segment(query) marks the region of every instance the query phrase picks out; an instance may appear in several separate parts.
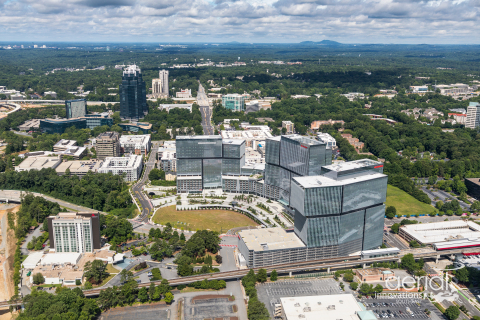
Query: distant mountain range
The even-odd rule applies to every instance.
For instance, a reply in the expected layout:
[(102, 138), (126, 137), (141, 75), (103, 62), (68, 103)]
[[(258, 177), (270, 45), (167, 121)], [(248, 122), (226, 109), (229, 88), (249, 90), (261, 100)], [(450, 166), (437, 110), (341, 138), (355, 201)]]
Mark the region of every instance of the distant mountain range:
[(304, 41), (300, 42), (300, 44), (307, 45), (315, 45), (332, 46), (340, 46), (344, 44), (335, 41), (329, 40), (323, 40), (319, 42), (309, 41)]

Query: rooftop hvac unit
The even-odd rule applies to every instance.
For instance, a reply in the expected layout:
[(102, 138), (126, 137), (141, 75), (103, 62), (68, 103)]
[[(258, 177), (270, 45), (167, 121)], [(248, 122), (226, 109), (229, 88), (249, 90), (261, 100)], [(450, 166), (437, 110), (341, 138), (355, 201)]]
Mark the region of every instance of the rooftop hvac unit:
[(311, 308), (309, 307), (304, 307), (303, 310), (303, 312), (310, 312), (311, 310)]
[(299, 314), (299, 318), (305, 318), (305, 315), (303, 314)]
[(300, 302), (299, 304), (298, 302), (293, 305), (296, 307), (300, 307)]
[(336, 310), (335, 307), (335, 305), (329, 305), (327, 308), (327, 310)]

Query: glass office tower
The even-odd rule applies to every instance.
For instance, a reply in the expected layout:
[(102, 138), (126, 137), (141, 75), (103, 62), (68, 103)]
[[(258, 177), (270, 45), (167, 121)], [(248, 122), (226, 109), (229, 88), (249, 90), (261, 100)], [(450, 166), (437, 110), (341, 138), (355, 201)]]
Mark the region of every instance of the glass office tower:
[(73, 118), (84, 117), (87, 113), (87, 104), (86, 99), (77, 99), (75, 100), (67, 100), (65, 101), (66, 113), (66, 118), (69, 119)]
[(322, 166), (331, 164), (331, 157), (332, 153), (325, 143), (295, 134), (293, 135), (286, 135), (269, 139), (266, 140), (265, 163), (265, 183), (279, 189), (279, 201), (287, 206), (290, 202), (290, 189), (291, 179), (295, 177), (319, 175), (321, 171)]
[(243, 95), (237, 94), (227, 94), (222, 97), (222, 104), (224, 108), (234, 111), (244, 111), (245, 109), (245, 98)]
[(137, 121), (145, 116), (148, 112), (148, 107), (146, 101), (146, 88), (144, 80), (143, 80), (140, 68), (135, 65), (130, 65), (123, 72), (122, 82), (119, 87), (120, 97), (120, 115), (122, 119), (136, 120)]
[(295, 210), (294, 225), (295, 234), (304, 242), (307, 247), (332, 247), (338, 250), (338, 255), (347, 255), (354, 252), (376, 248), (381, 245), (385, 211), (387, 176), (383, 174), (383, 163), (366, 159), (327, 166), (322, 169), (323, 175), (310, 177), (306, 176), (293, 178), (291, 188), (291, 205)]
[[(223, 147), (222, 146), (222, 138), (219, 134), (218, 136), (176, 136), (176, 143), (177, 171), (177, 177), (189, 177), (193, 179), (197, 179), (201, 178), (201, 183), (202, 189), (215, 188), (221, 188)], [(177, 188), (183, 190), (179, 184), (179, 179), (177, 178)], [(179, 178), (182, 182), (184, 178)], [(197, 192), (202, 190), (193, 190)]]

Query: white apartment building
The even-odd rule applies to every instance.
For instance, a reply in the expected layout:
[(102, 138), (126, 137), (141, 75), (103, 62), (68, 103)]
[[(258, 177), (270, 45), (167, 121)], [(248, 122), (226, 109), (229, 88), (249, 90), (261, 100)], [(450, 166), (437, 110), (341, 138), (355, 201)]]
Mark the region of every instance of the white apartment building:
[(157, 157), (160, 169), (161, 169), (166, 172), (176, 172), (176, 141), (165, 141), (163, 146), (158, 149)]
[(349, 101), (353, 101), (357, 99), (364, 99), (365, 97), (366, 96), (362, 93), (354, 92), (349, 92), (351, 93), (343, 94), (341, 95), (345, 96)]
[(190, 111), (188, 112), (192, 112), (192, 105), (194, 104), (160, 104), (159, 109), (161, 110), (165, 110), (168, 112), (172, 109), (176, 108), (187, 109)]
[(122, 135), (119, 140), (121, 151), (124, 154), (128, 153), (138, 155), (147, 155), (150, 150), (151, 146), (151, 137), (150, 133), (145, 135)]
[(141, 155), (131, 155), (127, 157), (107, 157), (104, 161), (101, 166), (98, 170), (99, 173), (111, 173), (115, 175), (120, 175), (125, 174), (124, 181), (135, 181), (140, 178), (143, 167), (143, 160)]
[(257, 130), (233, 131), (228, 131), (222, 130), (221, 135), (223, 139), (231, 139), (235, 140), (239, 139), (241, 140), (245, 140), (246, 144), (246, 147), (250, 147), (256, 150), (257, 146), (263, 142), (263, 146), (265, 140), (274, 137), (270, 132), (271, 131)]
[(327, 144), (327, 148), (331, 148), (335, 149), (336, 147), (336, 140), (330, 134), (326, 133), (318, 132), (317, 135), (318, 140), (322, 141), (322, 142)]
[(183, 89), (179, 92), (176, 92), (176, 98), (190, 98), (192, 97), (191, 90), (192, 89)]
[(286, 134), (293, 134), (294, 132), (294, 124), (290, 121), (282, 121), (282, 129), (285, 128), (286, 128)]
[(439, 85), (435, 85), (434, 88), (435, 90), (439, 90), (441, 95), (447, 95), (445, 96), (456, 95), (464, 95), (469, 94), (473, 92), (473, 88), (469, 87), (469, 85), (460, 83), (456, 83), (456, 84), (445, 85), (441, 84)]
[(470, 103), (467, 109), (467, 117), (465, 125), (466, 129), (467, 128), (475, 129), (476, 127), (480, 126), (480, 103), (476, 102), (470, 102)]
[(159, 73), (159, 78), (161, 81), (161, 94), (166, 96), (167, 98), (169, 95), (169, 78), (168, 80), (169, 75), (169, 71), (167, 70), (160, 70)]

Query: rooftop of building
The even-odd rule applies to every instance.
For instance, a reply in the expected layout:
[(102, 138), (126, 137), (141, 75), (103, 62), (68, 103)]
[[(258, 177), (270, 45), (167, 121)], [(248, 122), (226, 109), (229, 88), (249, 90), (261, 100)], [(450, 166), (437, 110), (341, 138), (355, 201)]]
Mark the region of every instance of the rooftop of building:
[(385, 174), (369, 171), (361, 175), (357, 175), (338, 180), (333, 179), (326, 176), (319, 175), (317, 176), (309, 176), (297, 177), (291, 178), (304, 188), (318, 188), (330, 186), (341, 186), (349, 184), (361, 182), (373, 179), (376, 179), (386, 177)]
[(123, 75), (130, 74), (136, 75), (137, 73), (141, 73), (141, 72), (140, 68), (136, 65), (130, 65), (126, 67), (123, 72)]
[(480, 225), (470, 221), (467, 222), (458, 220), (456, 221), (448, 221), (407, 225), (402, 227), (402, 231), (405, 232), (422, 243), (426, 244), (447, 241), (463, 239), (480, 239)]
[(53, 218), (53, 220), (61, 220), (65, 219), (66, 220), (79, 219), (86, 220), (90, 220), (91, 217), (99, 213), (97, 212), (61, 212), (54, 216), (49, 216), (49, 218)]
[(65, 148), (72, 147), (77, 145), (77, 141), (75, 140), (71, 140), (61, 139), (54, 145), (54, 149), (56, 147), (61, 147)]
[(15, 167), (18, 168), (22, 170), (26, 170), (33, 169), (40, 170), (44, 168), (52, 168), (54, 167), (61, 161), (59, 156), (30, 156), (19, 164), (19, 165)]
[(334, 295), (323, 295), (315, 296), (291, 297), (279, 298), (284, 311), (286, 320), (300, 319), (311, 320), (315, 320), (319, 319), (326, 320), (359, 320), (357, 313), (363, 311), (363, 310), (352, 294), (338, 294)]
[(151, 135), (149, 134), (145, 134), (143, 135), (122, 135), (119, 140), (121, 144), (128, 143), (143, 143), (141, 144), (147, 143), (151, 139)]
[(360, 275), (365, 276), (373, 276), (387, 274), (391, 274), (393, 273), (390, 269), (386, 268), (367, 268), (365, 269), (356, 269), (356, 270)]
[(41, 260), (39, 264), (43, 266), (48, 265), (63, 265), (68, 264), (75, 265), (79, 261), (81, 257), (81, 253), (73, 252), (67, 252), (63, 253), (49, 253), (44, 255)]
[(138, 122), (131, 122), (127, 123), (121, 123), (118, 125), (125, 126), (130, 126), (137, 127), (144, 130), (150, 130), (152, 128), (152, 124), (148, 123)]
[(131, 156), (121, 157), (106, 157), (103, 162), (101, 166), (100, 165), (99, 170), (103, 169), (114, 168), (132, 168), (136, 167), (141, 164), (142, 160), (142, 156), (140, 155), (129, 155)]
[(119, 133), (117, 132), (111, 131), (113, 132), (104, 132), (99, 134), (96, 139), (99, 140), (117, 139), (119, 138)]
[(223, 139), (222, 142), (222, 144), (231, 145), (241, 145), (245, 143), (245, 140), (241, 139)]
[(480, 186), (480, 179), (478, 178), (465, 178), (465, 180), (469, 180), (468, 181)]
[(223, 130), (222, 132), (221, 130), (221, 136), (225, 139), (258, 139), (263, 140), (267, 138), (273, 138), (272, 134), (268, 131), (262, 130), (249, 130), (231, 131), (227, 131)]
[(243, 240), (249, 250), (259, 251), (278, 250), (280, 249), (297, 248), (305, 247), (305, 244), (299, 239), (295, 233), (285, 231), (283, 228), (277, 227), (273, 228), (268, 228), (243, 230), (239, 232), (239, 235)]
[(69, 161), (63, 162), (55, 169), (57, 173), (60, 172), (65, 172), (68, 168), (72, 174), (79, 173), (85, 173), (89, 171), (95, 172), (101, 165), (103, 161), (92, 159), (93, 160), (89, 160)]
[(285, 138), (297, 141), (301, 143), (303, 145), (308, 145), (312, 146), (315, 145), (319, 145), (323, 144), (322, 142), (315, 140), (311, 138), (306, 137), (296, 134), (292, 134), (290, 135), (283, 135), (282, 138)]
[(219, 135), (198, 135), (194, 136), (190, 135), (186, 135), (184, 136), (176, 136), (176, 140), (194, 140), (213, 139), (217, 139), (221, 140), (223, 136)]
[(360, 159), (362, 160), (357, 160), (340, 163), (333, 164), (331, 165), (323, 166), (323, 168), (328, 169), (328, 170), (337, 172), (348, 171), (367, 167), (374, 166), (382, 166), (384, 165), (380, 162), (368, 159)]

